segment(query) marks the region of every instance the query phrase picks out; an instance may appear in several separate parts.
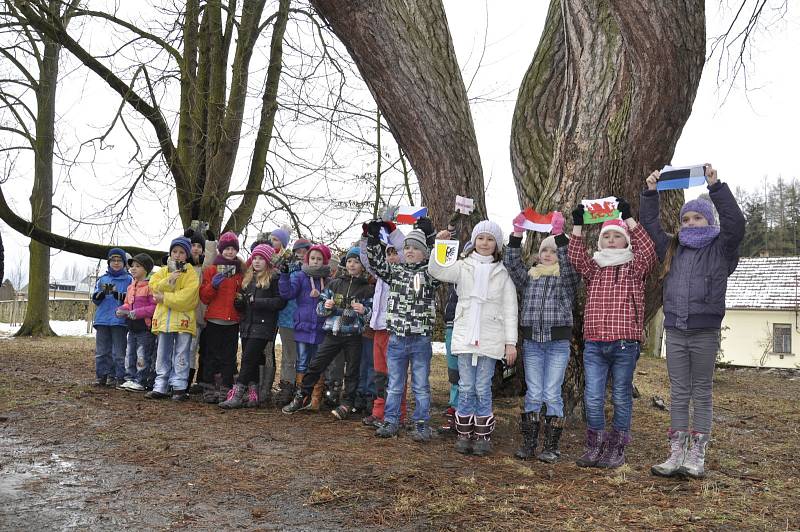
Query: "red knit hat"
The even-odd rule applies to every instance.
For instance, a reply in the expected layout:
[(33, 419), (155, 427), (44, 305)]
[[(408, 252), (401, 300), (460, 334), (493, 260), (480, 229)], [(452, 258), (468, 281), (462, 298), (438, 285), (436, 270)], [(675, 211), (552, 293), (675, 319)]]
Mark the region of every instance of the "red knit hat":
[(234, 247), (238, 253), (240, 248), (238, 239), (237, 235), (233, 232), (230, 231), (225, 233), (220, 236), (217, 245), (218, 252), (222, 252), (225, 248), (230, 247)]
[(275, 252), (274, 248), (267, 244), (258, 244), (253, 250), (250, 259), (251, 262), (253, 257), (258, 256), (262, 257), (267, 263), (271, 263), (272, 256)]
[(322, 244), (316, 244), (310, 247), (304, 258), (304, 261), (307, 265), (311, 251), (317, 251), (321, 253), (323, 257), (323, 264), (326, 265), (329, 263), (331, 256), (331, 251), (326, 245)]

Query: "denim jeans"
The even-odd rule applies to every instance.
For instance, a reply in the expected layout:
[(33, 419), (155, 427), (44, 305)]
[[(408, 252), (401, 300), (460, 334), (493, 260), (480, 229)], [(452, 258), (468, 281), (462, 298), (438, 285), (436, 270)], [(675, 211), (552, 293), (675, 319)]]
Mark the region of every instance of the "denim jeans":
[(362, 349), (360, 367), (360, 374), (358, 392), (362, 396), (375, 398), (376, 393), (375, 388), (373, 362), (373, 339), (362, 335)]
[(318, 350), (318, 344), (309, 343), (296, 341), (296, 358), (295, 369), (296, 373), (305, 374), (311, 361)]
[(189, 371), (189, 361), (192, 337), (191, 333), (159, 333), (158, 340), (156, 367), (157, 374), (153, 390), (162, 393), (167, 393), (170, 386), (175, 390), (186, 390)]
[(127, 346), (125, 370), (125, 380), (129, 381), (133, 381), (146, 387), (151, 386), (154, 379), (154, 365), (153, 356), (156, 337), (148, 330), (142, 331), (129, 331), (127, 337)]
[(474, 415), (483, 417), (492, 415), (493, 411), (492, 404), (492, 392), (491, 388), (497, 360), (483, 355), (477, 355), (477, 365), (472, 365), (473, 353), (458, 353), (459, 386), (458, 414), (462, 416)]
[(614, 409), (612, 426), (619, 431), (626, 432), (630, 430), (632, 414), (632, 382), (635, 368), (640, 352), (639, 341), (618, 340), (609, 342), (587, 341), (583, 352), (585, 380), (584, 398), (588, 428), (599, 431), (605, 428), (604, 402), (607, 379), (610, 373), (613, 379), (612, 390), (612, 398)]
[(200, 347), (201, 336), (203, 331), (205, 328), (205, 324), (196, 324), (196, 333), (193, 337), (191, 346), (190, 351), (190, 368), (198, 370), (199, 359), (198, 355)]
[(96, 375), (97, 379), (112, 378), (119, 380), (123, 380), (125, 375), (125, 357), (127, 345), (127, 326), (120, 326), (95, 325), (96, 333), (95, 363)]
[(565, 339), (542, 342), (525, 339), (523, 346), (523, 361), (527, 391), (524, 400), (524, 413), (539, 412), (544, 403), (546, 406), (546, 415), (564, 417), (561, 389), (570, 353), (570, 341)]
[(403, 397), (409, 363), (411, 364), (411, 386), (415, 401), (415, 409), (412, 417), (413, 421), (428, 421), (430, 417), (430, 403), (431, 397), (429, 380), (432, 352), (431, 337), (419, 335), (399, 336), (391, 334), (387, 351), (387, 364), (389, 377), (387, 395), (384, 411), (384, 421), (395, 425), (399, 422), (401, 403)]
[(453, 331), (453, 327), (449, 326), (445, 330), (445, 341), (448, 375), (448, 380), (450, 384), (450, 389), (448, 405), (453, 408), (457, 408), (459, 395), (458, 390), (458, 356), (452, 353), (451, 348), (452, 337)]

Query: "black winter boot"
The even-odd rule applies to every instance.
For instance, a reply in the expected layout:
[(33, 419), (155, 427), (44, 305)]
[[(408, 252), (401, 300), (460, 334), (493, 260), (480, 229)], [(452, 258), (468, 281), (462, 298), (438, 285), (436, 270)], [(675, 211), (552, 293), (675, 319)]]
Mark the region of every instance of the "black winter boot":
[(308, 409), (311, 405), (311, 395), (304, 395), (303, 390), (301, 389), (295, 393), (294, 397), (291, 402), (282, 408), (282, 412), (286, 414), (292, 414), (296, 412), (301, 410)]
[(522, 460), (528, 460), (534, 457), (538, 443), (538, 438), (540, 426), (540, 416), (538, 412), (527, 412), (521, 414), (520, 425), (520, 429), (523, 439), (521, 446), (515, 453), (515, 457)]
[(543, 447), (542, 452), (536, 457), (541, 461), (549, 463), (553, 463), (557, 462), (560, 456), (559, 443), (564, 424), (564, 418), (555, 416), (545, 416), (545, 421), (543, 443)]
[(495, 427), (495, 418), (492, 414), (488, 416), (475, 416), (474, 435), (474, 440), (472, 449), (472, 453), (476, 456), (486, 456), (492, 451), (491, 435)]

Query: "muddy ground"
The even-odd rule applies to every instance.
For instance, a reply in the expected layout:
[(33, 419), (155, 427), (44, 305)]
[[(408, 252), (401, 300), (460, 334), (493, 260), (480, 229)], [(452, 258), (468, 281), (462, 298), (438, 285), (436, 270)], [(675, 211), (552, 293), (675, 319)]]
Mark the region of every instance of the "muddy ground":
[[(93, 340), (63, 337), (55, 340), (0, 339), (0, 526), (3, 530), (80, 529), (188, 529), (309, 530), (370, 529), (520, 530), (538, 527), (563, 530), (625, 529), (748, 530), (800, 530), (800, 377), (754, 370), (718, 370), (715, 383), (715, 431), (708, 462), (710, 473), (702, 482), (651, 477), (648, 466), (665, 458), (668, 413), (652, 407), (651, 396), (669, 397), (663, 360), (641, 359), (635, 380), (642, 395), (635, 403), (633, 442), (627, 453), (629, 465), (615, 471), (579, 469), (572, 462), (581, 452), (583, 424), (569, 423), (562, 440), (563, 459), (556, 466), (510, 458), (519, 441), (516, 426), (518, 399), (497, 400), (496, 452), (489, 458), (463, 457), (452, 450), (452, 440), (443, 436), (426, 445), (415, 444), (409, 437), (382, 441), (357, 421), (336, 422), (327, 412), (283, 415), (276, 408), (227, 412), (196, 402), (149, 401), (131, 392), (93, 388)], [(446, 407), (446, 368), (442, 357), (436, 357), (433, 373), (434, 413)]]

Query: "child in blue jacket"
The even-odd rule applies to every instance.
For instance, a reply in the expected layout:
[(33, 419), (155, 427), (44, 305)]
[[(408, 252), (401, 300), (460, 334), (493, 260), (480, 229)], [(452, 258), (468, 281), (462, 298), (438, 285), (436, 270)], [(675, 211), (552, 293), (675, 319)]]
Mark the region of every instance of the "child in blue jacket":
[(127, 346), (127, 324), (124, 317), (117, 316), (116, 309), (124, 303), (128, 287), (133, 280), (126, 268), (126, 254), (124, 250), (114, 247), (109, 250), (107, 257), (107, 272), (98, 278), (92, 296), (92, 301), (96, 306), (94, 318), (94, 326), (96, 333), (95, 366), (96, 376), (94, 385), (114, 387), (124, 382), (125, 368), (125, 357)]

